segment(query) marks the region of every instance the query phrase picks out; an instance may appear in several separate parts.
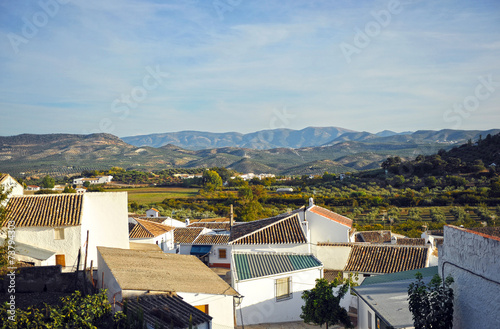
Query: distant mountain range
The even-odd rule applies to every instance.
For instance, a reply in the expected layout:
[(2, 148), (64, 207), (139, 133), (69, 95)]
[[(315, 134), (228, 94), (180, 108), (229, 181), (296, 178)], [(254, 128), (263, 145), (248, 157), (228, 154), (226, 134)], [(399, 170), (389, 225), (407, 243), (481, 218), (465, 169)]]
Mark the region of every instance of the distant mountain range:
[[(220, 166), (231, 168), (241, 172), (269, 173), (297, 175), (320, 174), (326, 171), (334, 173), (379, 168), (381, 163), (389, 156), (397, 155), (404, 158), (410, 158), (420, 154), (434, 154), (441, 148), (448, 149), (466, 142), (470, 139), (476, 140), (489, 134), (493, 135), (499, 133), (500, 129), (481, 131), (446, 130), (397, 133), (386, 131), (374, 134), (333, 127), (319, 128), (310, 127), (300, 130), (278, 129), (245, 134), (231, 133), (181, 132), (121, 138), (108, 134), (75, 135), (71, 134), (51, 134), (43, 135), (25, 134), (7, 137), (0, 137), (0, 172), (6, 172), (15, 175), (42, 175), (49, 174), (55, 176), (69, 175), (92, 169), (108, 169), (112, 166), (119, 166), (127, 169), (154, 170), (177, 167), (191, 168)], [(201, 149), (203, 145), (213, 146)]]
[(138, 147), (148, 146), (157, 148), (170, 144), (186, 149), (195, 150), (229, 147), (245, 148), (263, 150), (277, 148), (295, 148), (329, 146), (348, 141), (354, 141), (370, 143), (440, 143), (449, 145), (463, 143), (469, 139), (478, 139), (480, 134), (484, 135), (488, 133), (494, 134), (500, 130), (494, 129), (486, 131), (472, 130), (454, 130), (446, 129), (437, 131), (427, 130), (397, 133), (387, 130), (374, 134), (367, 132), (359, 132), (348, 129), (336, 127), (308, 127), (302, 130), (282, 129), (265, 130), (244, 134), (234, 132), (222, 133), (217, 133), (194, 131), (186, 131), (157, 134), (123, 137), (122, 140), (131, 145)]

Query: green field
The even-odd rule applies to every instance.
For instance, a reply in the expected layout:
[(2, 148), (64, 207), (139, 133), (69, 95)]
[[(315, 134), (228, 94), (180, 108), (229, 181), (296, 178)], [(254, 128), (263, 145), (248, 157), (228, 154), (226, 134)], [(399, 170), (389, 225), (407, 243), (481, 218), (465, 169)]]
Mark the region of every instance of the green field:
[(128, 192), (128, 202), (136, 202), (140, 204), (157, 203), (161, 202), (167, 198), (186, 198), (193, 197), (197, 195), (199, 189), (195, 188), (163, 187), (146, 187), (142, 188), (131, 188), (113, 189), (109, 189), (106, 191), (123, 192)]

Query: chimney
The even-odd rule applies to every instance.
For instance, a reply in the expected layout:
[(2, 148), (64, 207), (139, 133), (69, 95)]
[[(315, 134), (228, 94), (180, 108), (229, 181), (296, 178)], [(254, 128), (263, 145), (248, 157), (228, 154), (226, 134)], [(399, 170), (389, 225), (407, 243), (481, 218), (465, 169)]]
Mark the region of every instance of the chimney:
[(233, 206), (233, 204), (231, 204), (230, 207), (230, 227), (232, 227), (234, 222)]
[(312, 197), (310, 197), (309, 200), (309, 207), (315, 206), (314, 205), (314, 201)]
[(186, 217), (185, 222), (186, 227), (190, 225), (190, 221), (188, 217), (187, 219)]

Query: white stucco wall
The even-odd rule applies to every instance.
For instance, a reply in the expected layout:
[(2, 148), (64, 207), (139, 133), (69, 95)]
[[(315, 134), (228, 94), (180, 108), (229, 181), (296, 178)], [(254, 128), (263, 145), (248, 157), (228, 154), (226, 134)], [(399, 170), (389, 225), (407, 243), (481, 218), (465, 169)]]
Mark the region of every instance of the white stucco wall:
[(347, 263), (351, 247), (337, 246), (314, 246), (312, 249), (314, 254), (323, 264), (325, 269), (343, 270)]
[(112, 247), (116, 248), (129, 249), (128, 215), (127, 192), (108, 192), (96, 193), (92, 193), (85, 193), (83, 196), (83, 205), (81, 225), (81, 236), (82, 248), (86, 238), (87, 230), (89, 230), (89, 242), (87, 262), (88, 267), (92, 259), (93, 261), (93, 266), (97, 267), (97, 246)]
[(492, 328), (500, 326), (500, 238), (496, 237), (490, 238), (452, 226), (444, 226), (444, 245), (440, 248), (439, 267), (439, 274), (445, 277), (451, 275), (455, 281), (452, 285), (455, 294), (454, 305), (454, 328)]
[(317, 214), (310, 211), (306, 211), (306, 219), (309, 223), (310, 236), (310, 240), (313, 244), (317, 244), (319, 242), (349, 242), (349, 236), (350, 228), (346, 226), (329, 219)]
[(212, 318), (212, 329), (221, 329), (234, 328), (234, 315), (233, 296), (227, 295), (218, 295), (198, 293), (177, 292), (178, 296), (182, 297), (184, 301), (194, 306), (204, 305), (208, 304), (208, 313)]
[[(9, 198), (13, 196), (21, 196), (24, 194), (24, 190), (22, 185), (20, 184), (14, 179), (9, 175), (8, 175), (5, 180), (1, 183), (2, 188), (3, 187), (4, 191), (10, 191), (9, 196)], [(7, 205), (4, 201), (3, 206)]]
[[(212, 249), (209, 255), (209, 263), (211, 267), (215, 264), (222, 264), (229, 267), (231, 262), (231, 246), (227, 244), (214, 244), (213, 246), (212, 244)], [(226, 258), (220, 258), (219, 255), (219, 249), (225, 249), (226, 251)]]
[[(66, 226), (64, 229), (64, 239), (56, 240), (55, 237), (54, 228), (50, 227), (17, 227), (15, 230), (15, 241), (25, 243), (37, 247), (53, 251), (58, 255), (65, 254), (65, 259), (66, 267), (76, 266), (77, 261), (78, 251), (82, 243), (81, 238), (81, 226)], [(83, 249), (82, 252), (82, 256), (81, 265), (83, 262)]]
[(169, 253), (174, 249), (173, 236), (173, 230), (169, 231), (156, 237), (146, 238), (136, 238), (134, 239), (130, 238), (129, 241), (131, 242), (138, 243), (151, 244), (155, 244), (159, 246), (162, 251)]
[[(236, 313), (238, 326), (242, 324), (242, 315), (244, 325), (281, 322), (300, 321), (301, 307), (305, 304), (301, 296), (303, 291), (312, 289), (316, 285), (315, 280), (322, 277), (322, 267), (319, 267), (310, 269), (271, 276), (233, 282), (233, 287), (244, 297), (241, 306), (241, 314), (239, 307)], [(292, 277), (291, 289), (293, 293), (292, 298), (279, 301), (276, 300), (276, 293), (275, 280), (281, 278)]]
[[(376, 328), (375, 321), (376, 323), (375, 316), (375, 312), (360, 298), (358, 298), (358, 320), (357, 318), (358, 323), (357, 328), (360, 329)], [(369, 324), (369, 319), (368, 312), (372, 313), (371, 314), (371, 326), (367, 325)]]
[(232, 245), (232, 252), (271, 252), (284, 253), (297, 253), (301, 254), (310, 253), (310, 248), (309, 244), (305, 243), (306, 244), (252, 244), (242, 245), (236, 244)]
[[(124, 293), (116, 280), (113, 275), (110, 269), (104, 261), (100, 253), (97, 253), (97, 259), (99, 264), (97, 274), (97, 286), (100, 290), (102, 288), (107, 289), (108, 300), (113, 307), (113, 300), (118, 302), (122, 301), (122, 293)], [(122, 309), (115, 305), (114, 312)]]

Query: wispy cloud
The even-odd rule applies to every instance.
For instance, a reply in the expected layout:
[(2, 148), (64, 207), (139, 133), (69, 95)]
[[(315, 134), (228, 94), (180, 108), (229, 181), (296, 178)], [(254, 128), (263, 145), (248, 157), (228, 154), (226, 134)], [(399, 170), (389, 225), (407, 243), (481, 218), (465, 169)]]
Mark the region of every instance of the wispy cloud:
[[(211, 1), (141, 1), (135, 0), (86, 1), (76, 0), (60, 6), (57, 13), (31, 38), (23, 37), (23, 27), (42, 9), (37, 2), (0, 3), (0, 107), (4, 121), (22, 122), (22, 125), (1, 125), (0, 136), (28, 132), (98, 132), (100, 118), (109, 118), (115, 125), (114, 133), (120, 136), (177, 130), (234, 131), (248, 132), (268, 128), (274, 108), (286, 105), (296, 116), (288, 124), (290, 128), (335, 125), (358, 130), (405, 130), (450, 128), (442, 118), (442, 112), (471, 93), (479, 75), (492, 74), (500, 82), (500, 4), (495, 1), (411, 1), (403, 5), (401, 13), (391, 16), (390, 21), (348, 64), (339, 46), (343, 42), (352, 44), (358, 28), (363, 31), (368, 23), (375, 20), (373, 14), (387, 10), (389, 1), (290, 1), (242, 2), (220, 17)], [(142, 85), (147, 67), (157, 67), (169, 75), (161, 85), (149, 91), (146, 98), (125, 117), (111, 110), (114, 100)], [(487, 129), (500, 119), (496, 105), (500, 99), (500, 87), (463, 125), (462, 129)], [(15, 52), (9, 40), (13, 33), (28, 40), (18, 45), (19, 51)]]

